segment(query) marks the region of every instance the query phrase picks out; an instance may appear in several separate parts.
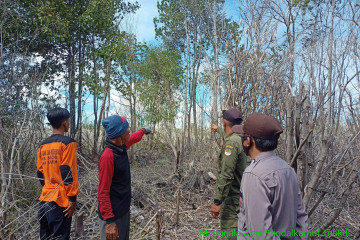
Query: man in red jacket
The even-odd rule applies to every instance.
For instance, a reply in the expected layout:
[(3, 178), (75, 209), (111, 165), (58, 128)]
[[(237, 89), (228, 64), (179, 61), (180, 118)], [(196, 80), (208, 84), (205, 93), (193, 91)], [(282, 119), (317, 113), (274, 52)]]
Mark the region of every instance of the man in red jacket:
[(127, 151), (131, 145), (141, 140), (143, 135), (151, 133), (150, 129), (142, 129), (130, 135), (129, 125), (125, 118), (117, 115), (113, 115), (103, 120), (102, 124), (105, 129), (107, 137), (105, 144), (105, 148), (99, 160), (99, 179), (98, 196), (100, 224), (100, 236), (101, 240), (125, 240), (129, 239), (130, 216), (129, 212), (131, 199), (131, 185), (130, 166)]

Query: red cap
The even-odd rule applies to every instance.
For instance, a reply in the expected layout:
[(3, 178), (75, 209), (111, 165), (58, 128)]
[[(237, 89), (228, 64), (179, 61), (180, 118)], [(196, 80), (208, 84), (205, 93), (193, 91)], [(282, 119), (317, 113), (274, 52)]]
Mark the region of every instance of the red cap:
[(248, 134), (249, 135), (257, 138), (270, 140), (274, 139), (280, 134), (284, 131), (283, 130), (281, 126), (279, 121), (273, 117), (265, 114), (257, 113), (252, 113), (254, 114), (250, 114), (244, 124), (245, 125), (235, 125), (232, 127), (232, 131), (236, 133)]

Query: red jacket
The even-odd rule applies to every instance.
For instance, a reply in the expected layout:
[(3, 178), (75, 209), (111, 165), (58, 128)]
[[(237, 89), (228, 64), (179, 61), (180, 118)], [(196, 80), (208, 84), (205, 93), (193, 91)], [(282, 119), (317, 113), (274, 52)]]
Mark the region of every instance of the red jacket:
[(141, 129), (130, 135), (129, 140), (122, 146), (118, 146), (107, 140), (106, 142), (106, 146), (99, 160), (99, 184), (97, 197), (99, 202), (99, 212), (100, 218), (108, 223), (114, 222), (116, 218), (120, 217), (128, 211), (129, 211), (131, 198), (131, 186), (130, 167), (126, 150), (130, 148), (135, 143), (140, 141), (145, 133), (145, 129)]
[(142, 127), (142, 129), (139, 129), (138, 131), (131, 134), (128, 140), (125, 144), (127, 148), (127, 150), (135, 143), (139, 142), (142, 138), (145, 133), (145, 131)]

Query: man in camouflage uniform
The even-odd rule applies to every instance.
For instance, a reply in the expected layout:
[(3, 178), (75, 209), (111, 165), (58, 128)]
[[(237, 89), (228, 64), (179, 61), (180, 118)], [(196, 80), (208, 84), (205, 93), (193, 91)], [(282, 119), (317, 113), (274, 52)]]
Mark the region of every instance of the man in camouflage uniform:
[[(220, 136), (225, 139), (218, 158), (218, 171), (216, 183), (216, 194), (213, 202), (211, 206), (211, 214), (216, 219), (220, 213), (220, 220), (221, 230), (232, 232), (237, 230), (238, 213), (239, 209), (240, 186), (243, 172), (246, 167), (246, 160), (247, 158), (242, 148), (241, 136), (232, 132), (231, 128), (235, 125), (241, 124), (242, 120), (242, 114), (236, 109), (230, 109), (223, 112), (223, 129), (213, 124), (211, 130), (220, 134)], [(236, 236), (232, 237), (228, 239), (236, 239)]]

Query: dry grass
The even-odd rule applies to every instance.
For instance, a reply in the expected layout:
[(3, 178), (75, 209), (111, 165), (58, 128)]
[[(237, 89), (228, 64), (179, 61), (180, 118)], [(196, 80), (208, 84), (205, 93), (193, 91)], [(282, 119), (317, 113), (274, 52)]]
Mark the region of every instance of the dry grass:
[[(219, 220), (211, 218), (210, 211), (210, 205), (213, 198), (215, 183), (208, 178), (207, 172), (216, 173), (216, 162), (218, 146), (214, 145), (194, 149), (181, 156), (181, 178), (175, 175), (175, 158), (170, 149), (152, 150), (152, 154), (147, 154), (146, 146), (139, 144), (135, 157), (135, 162), (131, 165), (132, 185), (131, 226), (130, 238), (135, 240), (142, 239), (156, 239), (159, 218), (161, 215), (161, 239), (211, 239), (200, 236), (200, 229), (219, 230)], [(19, 191), (13, 190), (13, 198), (18, 200), (11, 204), (11, 210), (9, 211), (6, 228), (2, 227), (3, 237), (13, 235), (14, 239), (38, 239), (39, 224), (37, 218), (37, 195), (41, 189), (37, 179), (31, 176), (21, 176), (14, 176), (14, 181)], [(74, 223), (75, 221), (73, 217), (72, 239), (99, 239), (99, 229), (96, 194), (97, 196), (98, 177), (97, 160), (89, 160), (89, 158), (79, 154), (79, 174), (80, 194), (78, 198), (78, 206), (76, 214), (84, 214), (84, 236), (75, 238)], [(333, 225), (333, 229), (350, 230), (355, 234), (359, 233), (360, 227), (359, 189), (358, 181), (352, 189), (358, 193), (352, 194), (340, 216)], [(341, 195), (337, 194), (342, 191), (335, 191), (332, 195), (330, 192), (314, 213), (311, 224), (312, 227), (321, 225), (330, 217)], [(177, 224), (177, 204), (179, 200), (179, 220)], [(313, 198), (317, 199), (318, 193)]]

